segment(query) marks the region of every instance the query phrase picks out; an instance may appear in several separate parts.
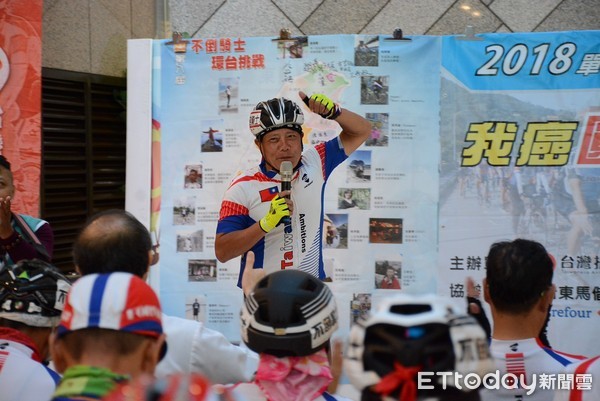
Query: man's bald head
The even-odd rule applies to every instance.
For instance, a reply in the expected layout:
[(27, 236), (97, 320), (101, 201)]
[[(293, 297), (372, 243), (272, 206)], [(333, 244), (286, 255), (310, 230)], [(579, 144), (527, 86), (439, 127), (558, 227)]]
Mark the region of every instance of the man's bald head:
[(133, 215), (125, 211), (115, 209), (101, 212), (93, 216), (82, 229), (73, 246), (73, 262), (82, 275), (94, 273), (104, 273), (118, 271), (127, 272), (142, 277), (147, 273), (150, 263), (150, 252), (152, 245), (150, 234), (143, 224), (136, 219)]

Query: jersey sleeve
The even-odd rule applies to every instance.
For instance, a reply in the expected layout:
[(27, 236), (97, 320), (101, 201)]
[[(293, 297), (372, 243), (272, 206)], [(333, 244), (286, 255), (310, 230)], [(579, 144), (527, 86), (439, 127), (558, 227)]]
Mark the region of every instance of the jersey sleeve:
[(338, 136), (326, 142), (318, 144), (314, 148), (314, 152), (309, 151), (305, 152), (305, 157), (308, 158), (318, 157), (320, 161), (324, 179), (327, 180), (334, 169), (347, 159), (342, 143)]
[(249, 215), (249, 200), (243, 189), (241, 184), (237, 183), (233, 183), (225, 193), (221, 205), (216, 233), (227, 233), (244, 229), (250, 226), (255, 222)]

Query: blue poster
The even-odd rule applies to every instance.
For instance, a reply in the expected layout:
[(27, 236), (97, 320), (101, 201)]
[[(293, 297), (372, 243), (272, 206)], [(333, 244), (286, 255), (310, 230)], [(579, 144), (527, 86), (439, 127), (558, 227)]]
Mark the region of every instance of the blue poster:
[[(469, 275), (480, 285), (485, 273), (485, 259), (491, 243), (525, 237), (543, 243), (555, 260), (554, 282), (557, 289), (550, 316), (549, 331), (550, 343), (558, 349), (575, 354), (592, 355), (600, 353), (594, 334), (599, 326), (600, 276), (600, 206), (600, 33), (596, 31), (477, 35), (476, 40), (466, 40), (462, 37), (444, 37), (441, 78), (441, 149), (439, 244), (439, 293), (457, 298), (465, 296), (465, 280)], [(576, 343), (566, 332), (572, 332), (575, 326), (578, 334)]]

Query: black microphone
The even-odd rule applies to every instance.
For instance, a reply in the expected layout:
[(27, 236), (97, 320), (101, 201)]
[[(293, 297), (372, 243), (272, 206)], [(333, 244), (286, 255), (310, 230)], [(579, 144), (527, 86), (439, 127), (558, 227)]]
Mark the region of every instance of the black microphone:
[[(291, 190), (291, 182), (293, 174), (293, 167), (291, 161), (283, 161), (280, 166), (281, 186), (281, 191), (287, 191)], [(289, 199), (289, 195), (285, 197)]]
[[(291, 182), (293, 174), (293, 167), (291, 161), (283, 161), (280, 166), (281, 186), (281, 191), (291, 191)], [(291, 218), (287, 216), (282, 218), (282, 222), (287, 225), (291, 222)], [(291, 195), (287, 195), (286, 198), (289, 199)]]

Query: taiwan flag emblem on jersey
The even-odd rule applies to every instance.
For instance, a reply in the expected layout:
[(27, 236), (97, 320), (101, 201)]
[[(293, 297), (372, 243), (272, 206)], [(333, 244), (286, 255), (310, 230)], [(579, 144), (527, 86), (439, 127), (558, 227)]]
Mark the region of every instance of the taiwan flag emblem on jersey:
[(259, 191), (261, 202), (268, 202), (272, 200), (272, 199), (276, 197), (279, 191), (277, 186), (274, 186), (269, 188)]

